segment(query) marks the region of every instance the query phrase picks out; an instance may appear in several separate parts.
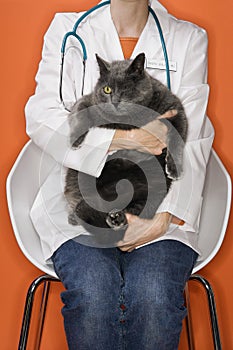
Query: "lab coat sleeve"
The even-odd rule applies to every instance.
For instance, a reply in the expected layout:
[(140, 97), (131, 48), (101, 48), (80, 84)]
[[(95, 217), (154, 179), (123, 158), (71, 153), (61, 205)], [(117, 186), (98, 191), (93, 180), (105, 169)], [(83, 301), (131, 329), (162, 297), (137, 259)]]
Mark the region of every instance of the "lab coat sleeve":
[(179, 227), (184, 230), (197, 232), (198, 228), (202, 201), (202, 193), (205, 179), (206, 167), (212, 145), (214, 134), (212, 125), (205, 113), (208, 100), (209, 88), (206, 82), (207, 76), (207, 36), (204, 30), (199, 28), (195, 28), (189, 43), (183, 71), (182, 78), (178, 94), (184, 106), (188, 120), (188, 136), (184, 152), (184, 171), (182, 177), (178, 180), (173, 182), (170, 190), (164, 200), (159, 207), (157, 212), (169, 212), (181, 219), (185, 221), (185, 225)]
[[(67, 31), (67, 26), (70, 30), (73, 24), (66, 25), (68, 18), (66, 14), (57, 14), (51, 24), (44, 38), (44, 43), (42, 53), (42, 57), (36, 77), (37, 84), (35, 94), (28, 101), (25, 109), (27, 132), (30, 138), (45, 152), (49, 154), (58, 162), (63, 165), (89, 174), (96, 177), (99, 176), (105, 163), (107, 156), (107, 151), (111, 142), (114, 132), (113, 130), (101, 129), (95, 128), (91, 129), (82, 145), (79, 149), (74, 150), (69, 147), (69, 137), (68, 112), (62, 104), (59, 97), (60, 61), (61, 54), (60, 53), (61, 46), (64, 35)], [(82, 54), (75, 49), (67, 54), (65, 60), (63, 86), (63, 93), (67, 106), (71, 106), (77, 99), (80, 95), (82, 78)], [(73, 66), (72, 62), (73, 58), (74, 51), (75, 53), (76, 65), (80, 65), (80, 87), (74, 84)]]

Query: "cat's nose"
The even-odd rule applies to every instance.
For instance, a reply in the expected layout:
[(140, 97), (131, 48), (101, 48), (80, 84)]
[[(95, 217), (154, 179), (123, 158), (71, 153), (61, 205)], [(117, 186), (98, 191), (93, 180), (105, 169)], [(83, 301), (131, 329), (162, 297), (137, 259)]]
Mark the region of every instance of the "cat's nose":
[(114, 102), (113, 104), (116, 109), (117, 109), (117, 108), (119, 104), (119, 102)]

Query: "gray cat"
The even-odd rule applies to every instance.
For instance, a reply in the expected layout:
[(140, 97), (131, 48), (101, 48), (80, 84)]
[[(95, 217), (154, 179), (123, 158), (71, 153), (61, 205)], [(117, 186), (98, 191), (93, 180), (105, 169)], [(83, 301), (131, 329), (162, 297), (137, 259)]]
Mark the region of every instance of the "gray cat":
[(69, 208), (68, 222), (73, 225), (82, 225), (90, 232), (100, 233), (104, 228), (108, 232), (121, 232), (120, 239), (127, 228), (126, 212), (146, 218), (152, 218), (161, 202), (168, 191), (172, 181), (180, 177), (182, 172), (183, 150), (187, 134), (187, 121), (183, 107), (180, 101), (170, 90), (157, 80), (151, 77), (144, 69), (145, 57), (143, 52), (133, 60), (116, 61), (108, 63), (96, 55), (100, 72), (100, 76), (93, 92), (82, 97), (73, 107), (69, 116), (71, 146), (75, 148), (79, 147), (83, 141), (89, 129), (96, 126), (105, 128), (129, 130), (142, 127), (162, 114), (169, 110), (177, 110), (177, 114), (169, 119), (159, 119), (168, 126), (167, 146), (159, 157), (133, 150), (120, 150), (109, 156), (100, 177), (96, 178), (72, 169), (67, 169), (65, 193)]

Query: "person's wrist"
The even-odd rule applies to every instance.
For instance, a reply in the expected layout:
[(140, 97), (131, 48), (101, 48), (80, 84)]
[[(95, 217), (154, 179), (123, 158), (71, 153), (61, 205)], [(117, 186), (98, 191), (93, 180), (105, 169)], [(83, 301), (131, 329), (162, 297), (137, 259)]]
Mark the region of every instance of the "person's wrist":
[(125, 148), (125, 144), (124, 146), (127, 136), (126, 132), (125, 130), (117, 129), (114, 134), (112, 141), (109, 147), (108, 152), (120, 150)]
[(163, 233), (166, 232), (169, 225), (171, 221), (172, 216), (173, 215), (168, 212), (163, 212), (155, 215), (154, 219), (154, 223), (157, 228)]
[(172, 218), (172, 214), (168, 212), (163, 212), (162, 214), (161, 212), (164, 221), (168, 224), (170, 224)]
[(162, 212), (164, 213), (160, 213), (155, 216), (155, 220), (157, 219), (161, 219), (161, 223), (163, 223), (168, 226), (170, 225), (170, 223), (177, 225), (182, 226), (185, 224), (185, 221), (175, 216), (168, 212)]

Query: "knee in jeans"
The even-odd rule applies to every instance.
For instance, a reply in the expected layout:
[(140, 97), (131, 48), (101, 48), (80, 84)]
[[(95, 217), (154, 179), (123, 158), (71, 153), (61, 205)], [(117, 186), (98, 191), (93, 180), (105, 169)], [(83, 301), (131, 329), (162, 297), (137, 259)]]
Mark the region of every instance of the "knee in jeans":
[(161, 280), (160, 283), (151, 283), (142, 287), (138, 288), (135, 292), (131, 302), (135, 309), (137, 309), (137, 312), (145, 315), (149, 315), (159, 317), (162, 323), (163, 317), (165, 322), (168, 315), (177, 315), (181, 313), (185, 313), (183, 291), (176, 286), (167, 284), (169, 283), (164, 283), (163, 284)]
[(66, 307), (71, 308), (75, 308), (82, 305), (94, 305), (98, 303), (101, 304), (103, 291), (99, 288), (90, 288), (87, 286), (83, 285), (83, 286), (69, 290), (67, 290), (61, 293), (61, 298)]
[(102, 281), (99, 281), (99, 283), (88, 283), (88, 280), (85, 281), (80, 281), (80, 284), (74, 288), (66, 290), (61, 293), (61, 299), (65, 306), (64, 310), (74, 310), (79, 309), (83, 311), (88, 314), (90, 311), (93, 315), (94, 310), (98, 314), (103, 314), (117, 306), (119, 296), (116, 292), (115, 295), (112, 288)]

